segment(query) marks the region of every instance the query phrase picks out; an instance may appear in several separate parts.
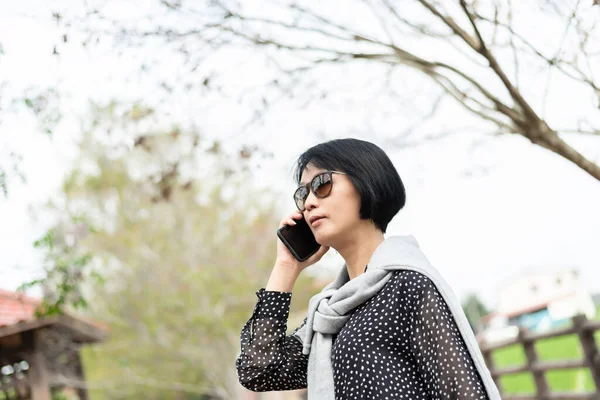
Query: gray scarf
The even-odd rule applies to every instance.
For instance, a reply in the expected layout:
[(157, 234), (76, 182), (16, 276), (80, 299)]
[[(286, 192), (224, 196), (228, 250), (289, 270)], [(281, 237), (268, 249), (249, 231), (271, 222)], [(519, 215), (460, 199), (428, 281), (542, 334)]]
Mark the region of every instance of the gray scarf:
[(485, 364), (476, 339), (459, 302), (450, 287), (427, 259), (412, 236), (397, 236), (387, 238), (377, 248), (369, 262), (368, 271), (350, 281), (345, 264), (338, 274), (335, 280), (309, 301), (307, 323), (294, 334), (303, 344), (303, 354), (309, 354), (307, 378), (309, 400), (334, 400), (334, 387), (331, 357), (333, 339), (332, 335), (339, 332), (351, 316), (355, 308), (378, 293), (397, 270), (411, 270), (421, 273), (431, 280), (447, 303), (482, 380), (489, 398), (493, 400), (501, 399), (499, 392)]

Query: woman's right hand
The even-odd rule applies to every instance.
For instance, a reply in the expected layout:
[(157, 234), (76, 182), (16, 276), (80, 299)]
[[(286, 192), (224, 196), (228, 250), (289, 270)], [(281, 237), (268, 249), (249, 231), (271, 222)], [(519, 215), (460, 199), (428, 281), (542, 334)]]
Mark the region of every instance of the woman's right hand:
[[(304, 262), (300, 262), (296, 260), (289, 250), (278, 237), (277, 240), (277, 254), (276, 265), (280, 265), (293, 270), (299, 273), (303, 270), (319, 261), (330, 248), (327, 246), (321, 246), (319, 250)], [(279, 227), (280, 228), (286, 225), (297, 225), (295, 220), (299, 220), (304, 217), (300, 211), (296, 211), (281, 220)]]

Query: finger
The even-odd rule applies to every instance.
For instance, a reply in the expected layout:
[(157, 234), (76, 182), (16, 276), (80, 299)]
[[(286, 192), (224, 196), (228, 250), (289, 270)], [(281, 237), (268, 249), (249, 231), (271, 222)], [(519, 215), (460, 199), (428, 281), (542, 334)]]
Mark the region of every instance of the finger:
[(279, 228), (281, 228), (286, 225), (292, 225), (292, 226), (297, 224), (297, 222), (292, 219), (285, 219), (281, 221), (279, 225)]
[(303, 216), (303, 214), (299, 212), (294, 212), (296, 213), (291, 214), (290, 218), (293, 219), (298, 220), (296, 219), (301, 219)]
[(304, 216), (301, 212), (297, 211), (289, 215), (288, 217), (281, 220), (279, 226), (280, 228), (284, 226), (285, 225), (296, 225), (296, 221), (294, 221), (300, 219)]

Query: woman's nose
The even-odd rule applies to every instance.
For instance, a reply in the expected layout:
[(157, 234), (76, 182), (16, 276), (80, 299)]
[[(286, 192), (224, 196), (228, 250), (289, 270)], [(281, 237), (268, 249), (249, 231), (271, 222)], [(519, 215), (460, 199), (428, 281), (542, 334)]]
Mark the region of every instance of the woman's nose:
[(310, 191), (305, 201), (305, 209), (310, 211), (311, 210), (315, 208), (316, 208), (318, 201), (317, 197)]

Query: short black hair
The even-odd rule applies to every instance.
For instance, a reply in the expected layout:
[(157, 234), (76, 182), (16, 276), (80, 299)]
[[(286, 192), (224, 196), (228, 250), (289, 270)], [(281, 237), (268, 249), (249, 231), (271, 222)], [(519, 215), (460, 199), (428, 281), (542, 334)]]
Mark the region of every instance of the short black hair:
[(384, 234), (392, 218), (404, 207), (406, 200), (405, 187), (395, 167), (385, 152), (375, 144), (359, 139), (346, 138), (333, 140), (318, 144), (310, 148), (298, 157), (293, 176), (299, 185), (304, 169), (310, 164), (322, 169), (345, 172), (361, 196), (360, 219), (371, 219)]

